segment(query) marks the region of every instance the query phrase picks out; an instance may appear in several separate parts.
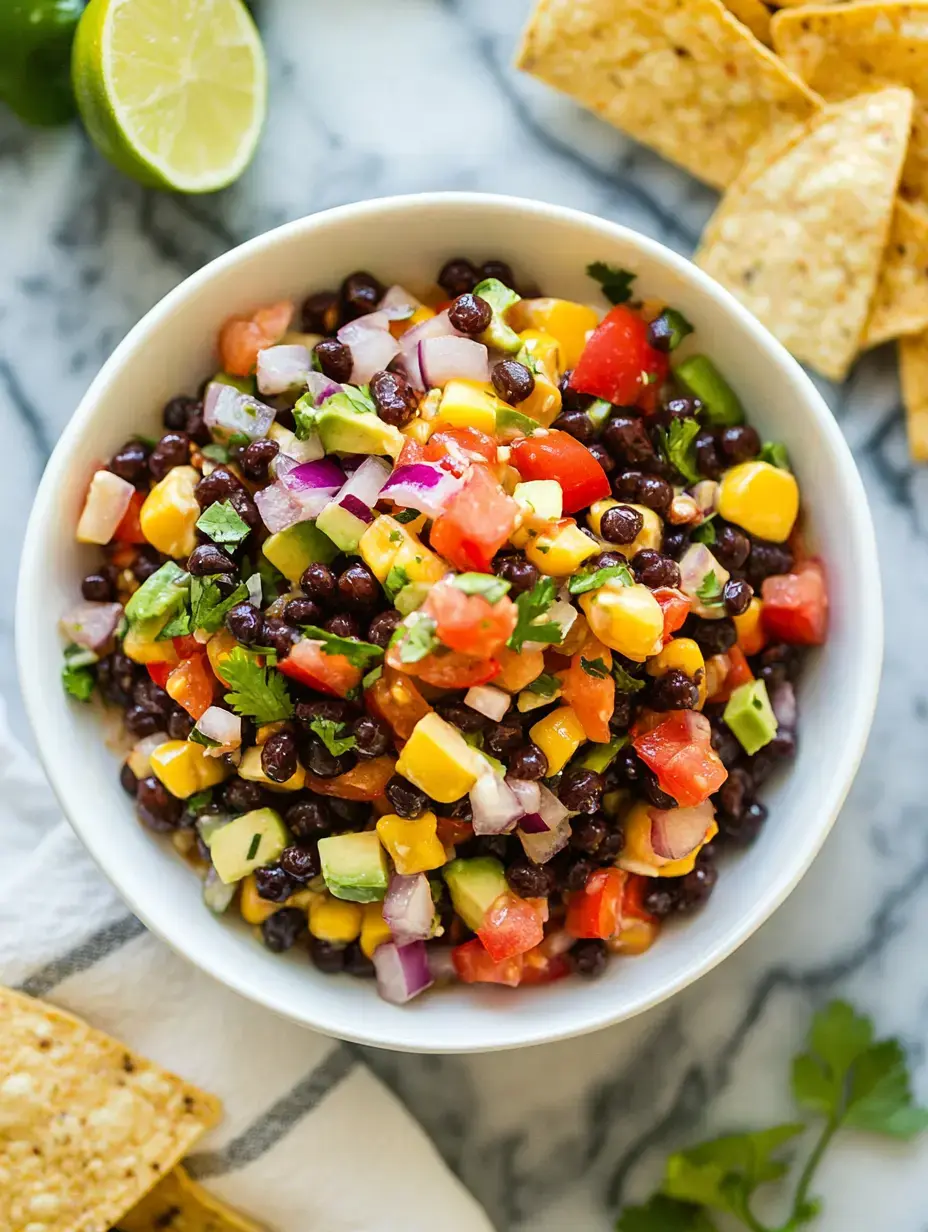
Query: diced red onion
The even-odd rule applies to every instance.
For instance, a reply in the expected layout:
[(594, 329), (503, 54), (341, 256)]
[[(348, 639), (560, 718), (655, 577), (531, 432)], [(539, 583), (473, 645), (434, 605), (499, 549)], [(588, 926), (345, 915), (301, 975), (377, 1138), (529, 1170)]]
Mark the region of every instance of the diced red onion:
[(143, 738), (134, 745), (127, 759), (129, 767), (138, 779), (148, 777), (151, 773), (150, 757), (156, 748), (168, 741), (170, 737), (166, 731), (159, 731)]
[(308, 348), (301, 345), (278, 345), (259, 350), (257, 358), (256, 379), (259, 392), (267, 396), (279, 395), (305, 388), (308, 375), (311, 370), (311, 356)]
[(397, 944), (402, 946), (411, 942), (427, 940), (431, 934), (435, 912), (431, 889), (428, 879), (424, 873), (406, 876), (394, 873), (385, 897), (382, 914)]
[(68, 640), (88, 650), (96, 652), (102, 649), (112, 638), (123, 616), (123, 606), (118, 603), (91, 601), (83, 601), (60, 620), (60, 628), (63, 635)]
[(373, 955), (378, 990), (382, 998), (394, 1004), (404, 1004), (431, 986), (433, 981), (429, 968), (426, 944), (422, 941), (417, 941), (401, 947), (391, 943), (380, 945)]
[(101, 469), (94, 474), (91, 480), (81, 515), (76, 530), (76, 537), (79, 542), (98, 544), (109, 543), (123, 518), (136, 491), (133, 485), (112, 472)]
[(289, 470), (282, 480), (285, 487), (290, 491), (298, 494), (306, 491), (329, 490), (333, 496), (345, 481), (344, 472), (331, 458), (324, 458), (301, 464)]
[(217, 747), (207, 747), (207, 755), (220, 756), (241, 746), (242, 740), (242, 726), (241, 717), (217, 706), (210, 706), (196, 723), (196, 729), (206, 738), (217, 742)]
[(452, 495), (461, 487), (462, 479), (450, 473), (436, 463), (420, 462), (397, 467), (381, 491), (380, 496), (402, 507), (414, 509), (433, 518), (439, 516)]
[(569, 811), (561, 802), (557, 796), (542, 784), (539, 784), (539, 800), (538, 811), (550, 829), (554, 829), (569, 818)]
[(714, 573), (718, 586), (719, 596), (730, 576), (729, 572), (716, 559), (705, 544), (693, 542), (684, 554), (679, 563), (681, 578), (680, 590), (690, 598), (694, 613), (706, 619), (720, 619), (727, 614), (723, 603), (706, 604), (698, 597), (698, 592), (704, 585), (709, 574)]
[(797, 703), (794, 688), (791, 682), (787, 681), (777, 686), (771, 699), (771, 705), (777, 720), (778, 728), (790, 731), (795, 731), (797, 720)]
[(664, 810), (650, 809), (651, 826), (650, 839), (653, 852), (659, 857), (673, 861), (687, 857), (703, 843), (707, 828), (714, 817), (714, 808), (709, 800), (697, 806)]
[(489, 380), (488, 352), (485, 345), (464, 337), (435, 337), (422, 340), (419, 345), (418, 355), (419, 369), (427, 388), (443, 387), (448, 381), (458, 378), (484, 382)]
[(488, 769), (479, 776), (469, 795), (473, 816), (474, 834), (483, 835), (502, 834), (512, 829), (524, 811), (517, 797), (504, 780)]
[(401, 285), (395, 284), (387, 289), (377, 308), (377, 312), (387, 317), (391, 321), (409, 319), (422, 304)]
[(541, 833), (526, 833), (519, 827), (516, 832), (521, 842), (526, 855), (535, 864), (545, 864), (568, 844), (571, 834), (571, 828), (570, 821), (566, 819), (553, 828)]
[(224, 883), (219, 876), (214, 867), (210, 866), (203, 883), (203, 901), (210, 911), (217, 915), (225, 912), (233, 900), (238, 886), (237, 882)]
[(499, 722), (508, 710), (511, 703), (510, 695), (497, 688), (490, 686), (474, 686), (469, 689), (464, 698), (465, 705), (495, 722)]
[(414, 326), (405, 332), (400, 341), (400, 348), (408, 379), (413, 387), (421, 391), (426, 389), (419, 363), (419, 344), (429, 338), (454, 337), (464, 337), (451, 323), (446, 309), (445, 311)]
[(320, 406), (329, 398), (343, 391), (343, 386), (322, 373), (312, 370), (307, 376), (307, 389), (316, 407)]
[(350, 348), (353, 362), (350, 384), (365, 385), (376, 372), (383, 370), (400, 352), (400, 344), (389, 331), (389, 319), (386, 314), (377, 312), (361, 317), (342, 326), (337, 333), (338, 340)]
[(515, 778), (507, 778), (506, 782), (515, 795), (526, 814), (537, 813), (540, 806), (540, 785), (537, 781), (522, 780)]
[(273, 534), (284, 530), (301, 520), (302, 509), (294, 494), (288, 491), (282, 482), (278, 481), (256, 492), (254, 496), (255, 503), (266, 527)]
[(282, 480), (293, 470), (301, 464), (294, 456), (278, 453), (269, 465), (269, 470), (273, 478), (277, 480)]
[(337, 494), (337, 502), (344, 505), (346, 496), (355, 499), (369, 511), (375, 506), (382, 490), (391, 476), (391, 465), (381, 458), (369, 456), (363, 458)]
[(280, 466), (287, 461), (297, 464), (317, 460), (325, 457), (325, 450), (317, 433), (313, 432), (306, 440), (301, 440), (292, 432), (278, 424), (272, 428), (269, 437), (279, 445), (279, 452), (270, 462), (269, 468), (272, 478), (281, 478)]
[(220, 443), (226, 443), (233, 435), (244, 435), (251, 441), (265, 438), (275, 417), (275, 410), (251, 395), (245, 394), (232, 386), (212, 381), (207, 388), (204, 404), (204, 419), (214, 439)]
[(519, 820), (519, 829), (521, 833), (528, 834), (534, 834), (547, 833), (550, 829), (538, 812), (528, 812)]
[(340, 499), (336, 498), (336, 503), (353, 516), (365, 524), (369, 524), (374, 520), (374, 516), (371, 510), (358, 498), (350, 494)]
[(690, 493), (703, 516), (707, 517), (718, 509), (720, 486), (715, 480), (702, 480), (690, 489)]

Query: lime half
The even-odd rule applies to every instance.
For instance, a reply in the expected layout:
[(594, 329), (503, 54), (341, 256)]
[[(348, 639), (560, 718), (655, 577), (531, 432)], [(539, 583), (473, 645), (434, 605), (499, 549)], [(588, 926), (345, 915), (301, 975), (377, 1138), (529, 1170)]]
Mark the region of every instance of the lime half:
[(245, 168), (257, 147), (266, 109), (266, 63), (259, 34), (242, 0), (91, 0), (81, 18), (74, 43), (72, 69), (76, 100), (88, 132), (101, 151), (124, 173), (145, 184), (188, 193), (212, 192), (233, 182)]

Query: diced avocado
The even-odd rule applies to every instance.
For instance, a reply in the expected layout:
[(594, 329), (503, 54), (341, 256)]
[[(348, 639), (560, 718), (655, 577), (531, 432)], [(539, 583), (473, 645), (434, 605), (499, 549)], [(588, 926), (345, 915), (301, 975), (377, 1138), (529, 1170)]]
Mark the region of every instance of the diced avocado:
[(375, 414), (349, 410), (326, 403), (318, 414), (316, 426), (326, 453), (336, 452), (352, 454), (385, 455), (395, 459), (399, 456), (406, 439), (397, 428), (384, 422)]
[(342, 551), (348, 553), (357, 553), (360, 540), (369, 523), (364, 521), (334, 500), (322, 510), (316, 521), (316, 526)]
[(516, 485), (513, 491), (513, 498), (526, 510), (528, 522), (541, 523), (561, 520), (563, 513), (563, 489), (558, 481), (552, 479), (521, 482)]
[(324, 880), (329, 891), (335, 898), (362, 903), (383, 900), (389, 881), (389, 869), (384, 850), (375, 830), (326, 837), (320, 840), (318, 846)]
[(773, 739), (778, 731), (778, 724), (767, 694), (766, 682), (761, 679), (745, 683), (734, 690), (727, 704), (723, 715), (724, 721), (748, 754), (753, 755)]
[(684, 360), (673, 369), (679, 381), (702, 402), (704, 418), (713, 425), (727, 426), (741, 424), (745, 418), (744, 409), (738, 397), (711, 359), (702, 355), (694, 355)]
[(503, 866), (500, 861), (492, 857), (478, 857), (470, 859), (455, 859), (442, 870), (451, 898), (454, 909), (468, 927), (476, 931), (482, 926), (488, 910), (500, 895), (506, 892), (508, 888)]
[(506, 323), (505, 313), (522, 298), (513, 290), (497, 279), (490, 278), (480, 282), (474, 290), (474, 294), (485, 300), (491, 307), (493, 315), (490, 325), (480, 336), (479, 340), (488, 346), (514, 355), (523, 347), (523, 339)]
[(530, 436), (540, 428), (539, 423), (530, 417), (514, 409), (501, 404), (496, 413), (496, 434), (500, 441), (507, 442), (522, 436)]
[(208, 839), (212, 863), (223, 883), (230, 884), (241, 880), (256, 869), (272, 863), (277, 860), (290, 841), (289, 834), (279, 813), (269, 808), (261, 808), (241, 815), (212, 832)]
[(157, 634), (172, 617), (180, 612), (186, 602), (190, 586), (190, 576), (173, 561), (167, 561), (148, 578), (130, 598), (125, 609), (126, 617), (136, 630), (141, 639), (147, 641), (153, 640)]
[(404, 617), (419, 609), (424, 603), (432, 587), (429, 583), (411, 582), (398, 591), (394, 598), (394, 606)]
[(245, 394), (252, 395), (256, 395), (257, 391), (256, 381), (254, 377), (245, 377), (233, 375), (220, 370), (212, 379), (211, 383), (220, 384), (230, 386)]
[(606, 743), (591, 743), (579, 761), (579, 766), (584, 769), (592, 770), (601, 774), (612, 764), (619, 752), (628, 742), (628, 736), (619, 736)]
[(310, 564), (319, 562), (328, 564), (335, 558), (339, 549), (312, 521), (298, 523), (269, 537), (263, 545), (263, 555), (292, 583), (298, 582), (301, 575)]

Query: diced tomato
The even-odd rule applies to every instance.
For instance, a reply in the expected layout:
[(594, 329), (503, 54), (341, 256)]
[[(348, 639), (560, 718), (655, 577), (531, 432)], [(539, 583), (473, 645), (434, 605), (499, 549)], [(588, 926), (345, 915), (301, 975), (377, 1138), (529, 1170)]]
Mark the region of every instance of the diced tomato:
[(127, 508), (113, 535), (113, 541), (121, 543), (136, 544), (145, 544), (147, 540), (141, 528), (139, 514), (148, 492), (136, 491), (131, 497)]
[(605, 471), (588, 448), (564, 431), (549, 429), (545, 434), (519, 438), (512, 444), (512, 464), (519, 472), (523, 481), (554, 479), (558, 481), (563, 491), (563, 514), (571, 514), (609, 495), (611, 490)]
[(540, 945), (529, 951), (523, 957), (522, 985), (541, 985), (553, 982), (570, 974), (570, 966), (565, 955), (554, 950), (551, 945), (551, 938), (547, 938)]
[(177, 664), (166, 662), (155, 662), (146, 664), (147, 671), (152, 681), (161, 688), (164, 688), (170, 675), (177, 665)]
[(398, 739), (407, 740), (411, 735), (416, 723), (432, 709), (422, 696), (409, 676), (385, 665), (383, 672), (376, 682), (365, 692), (364, 699), (366, 708), (373, 716), (386, 722)]
[(601, 398), (621, 406), (638, 406), (647, 412), (656, 409), (659, 392), (669, 373), (669, 359), (667, 355), (652, 348), (648, 341), (648, 325), (637, 313), (626, 305), (618, 305), (608, 313), (589, 339), (570, 377), (570, 388)]
[(711, 729), (708, 719), (698, 712), (686, 710), (671, 713), (650, 730), (636, 735), (633, 744), (639, 755), (657, 776), (659, 787), (670, 795), (683, 807), (695, 806), (701, 803), (717, 790), (727, 778), (727, 771), (711, 744)]
[(278, 663), (278, 668), (284, 674), (319, 691), (344, 698), (360, 683), (362, 676), (360, 669), (351, 663), (346, 656), (339, 654), (328, 654), (323, 652), (321, 642), (303, 639), (294, 646), (287, 657)]
[(293, 316), (294, 306), (290, 301), (282, 301), (259, 309), (250, 317), (234, 316), (227, 319), (220, 329), (218, 346), (222, 368), (226, 373), (244, 377), (252, 374), (255, 370), (258, 352), (276, 343), (288, 329)]
[(685, 622), (690, 610), (690, 599), (680, 591), (672, 588), (661, 587), (654, 590), (653, 595), (661, 608), (664, 617), (663, 640), (665, 644), (671, 639), (674, 633), (680, 629)]
[(424, 456), (426, 460), (440, 463), (446, 468), (459, 475), (464, 474), (468, 466), (475, 462), (486, 462), (491, 465), (495, 465), (497, 460), (497, 443), (490, 435), (471, 427), (461, 428), (442, 428), (431, 435), (424, 449)]
[(452, 818), (438, 817), (437, 822), (437, 836), (444, 846), (453, 847), (469, 841), (474, 838), (473, 823)]
[(733, 691), (741, 685), (753, 680), (754, 676), (746, 657), (740, 646), (736, 644), (730, 648), (726, 653), (729, 663), (729, 668), (721, 687), (710, 695), (709, 700), (714, 703), (727, 702)]
[(204, 646), (200, 643), (191, 635), (186, 635), (173, 638), (172, 641), (173, 648), (180, 659), (187, 659), (194, 655), (204, 651)]
[(386, 755), (372, 759), (359, 761), (353, 769), (342, 775), (331, 778), (323, 778), (310, 773), (306, 775), (306, 787), (315, 793), (353, 801), (368, 802), (373, 801), (382, 795), (387, 784), (395, 771), (395, 758)]
[(623, 921), (631, 918), (649, 922), (653, 921), (657, 918), (645, 909), (643, 903), (644, 898), (651, 888), (654, 879), (636, 874), (628, 874), (625, 882), (621, 910)]
[(566, 929), (573, 937), (607, 939), (613, 937), (619, 931), (625, 880), (629, 874), (617, 868), (613, 867), (592, 871), (583, 890), (573, 895), (569, 902), (566, 920)]
[(199, 653), (182, 661), (170, 674), (164, 687), (171, 698), (197, 721), (213, 703), (215, 679), (210, 669), (205, 653)]
[(422, 462), (425, 457), (425, 453), (424, 446), (417, 440), (411, 437), (407, 437), (400, 453), (397, 463), (397, 467)]
[(479, 940), (475, 939), (454, 948), (451, 952), (452, 962), (460, 980), (466, 983), (491, 983), (517, 987), (521, 981), (523, 969), (523, 958), (521, 954), (499, 962), (494, 961)]
[(511, 892), (505, 892), (490, 906), (481, 927), (477, 930), (477, 936), (494, 962), (499, 962), (523, 954), (541, 943), (544, 937), (543, 922), (538, 908)]
[(445, 510), (435, 521), (430, 536), (431, 548), (462, 571), (490, 572), (493, 557), (507, 540), (515, 526), (520, 506), (505, 492), (486, 466), (474, 466), (460, 489), (450, 500)]
[(467, 595), (451, 582), (442, 582), (431, 589), (422, 609), (436, 620), (436, 634), (441, 642), (451, 649), (467, 655), (484, 658), (493, 656), (501, 649), (514, 630), (517, 620), (516, 605), (506, 595), (493, 604), (480, 595)]
[(828, 598), (825, 577), (821, 563), (813, 558), (798, 565), (792, 573), (767, 577), (762, 584), (762, 618), (764, 628), (771, 638), (799, 645), (821, 645), (826, 639), (828, 616)]
[[(615, 708), (615, 684), (611, 675), (612, 659), (611, 651), (591, 634), (581, 648), (572, 658), (569, 669), (561, 675), (563, 701), (572, 707), (583, 728), (588, 740), (606, 744), (611, 738), (609, 723)], [(593, 675), (584, 666), (584, 662), (592, 667)], [(603, 664), (602, 675), (597, 664)]]
[(463, 689), (489, 682), (499, 674), (499, 662), (494, 658), (476, 658), (453, 651), (435, 652), (415, 663), (404, 663), (400, 660), (397, 646), (387, 651), (386, 664), (398, 671), (404, 672), (438, 688), (449, 689)]

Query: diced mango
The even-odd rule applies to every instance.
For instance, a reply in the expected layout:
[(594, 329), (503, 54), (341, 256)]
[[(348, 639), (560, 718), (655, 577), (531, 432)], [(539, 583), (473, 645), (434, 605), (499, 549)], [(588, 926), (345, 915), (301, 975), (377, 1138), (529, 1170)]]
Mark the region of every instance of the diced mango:
[(763, 649), (766, 643), (766, 638), (762, 621), (763, 601), (755, 596), (744, 613), (733, 618), (737, 634), (738, 644), (745, 655), (750, 656), (757, 654)]
[(362, 558), (382, 584), (394, 567), (404, 569), (410, 582), (435, 583), (447, 573), (447, 565), (434, 553), (424, 546), (418, 536), (406, 525), (400, 523), (390, 515), (382, 514), (362, 533), (359, 545), (359, 551)]
[(231, 771), (220, 759), (208, 757), (205, 746), (182, 740), (169, 740), (155, 748), (149, 757), (152, 772), (172, 795), (180, 799), (185, 799), (198, 792), (221, 783)]
[(472, 427), (494, 437), (496, 433), (496, 414), (501, 404), (491, 385), (467, 379), (454, 379), (445, 385), (435, 422), (454, 427)]
[(551, 523), (527, 542), (524, 549), (527, 559), (543, 573), (555, 577), (566, 577), (575, 573), (583, 561), (596, 554), (601, 550), (598, 544), (582, 531), (572, 518)]
[(261, 924), (285, 904), (279, 903), (262, 898), (258, 893), (254, 874), (250, 874), (241, 881), (239, 906), (241, 914), (247, 923), (254, 925)]
[(425, 305), (419, 305), (409, 318), (391, 321), (389, 327), (393, 337), (399, 339), (410, 328), (434, 317), (436, 313)]
[(568, 706), (562, 706), (535, 723), (530, 730), (530, 738), (543, 752), (547, 760), (547, 777), (558, 774), (564, 767), (586, 738), (583, 726), (572, 708)]
[(652, 947), (660, 933), (661, 923), (659, 919), (644, 920), (632, 917), (628, 919), (623, 918), (619, 934), (606, 942), (608, 950), (613, 953), (625, 956), (638, 956)]
[(277, 783), (269, 779), (264, 773), (261, 761), (261, 747), (253, 746), (245, 751), (238, 769), (239, 776), (249, 781), (258, 782), (271, 791), (290, 792), (301, 790), (305, 784), (305, 772), (302, 766), (298, 766), (297, 771), (285, 783)]
[(228, 682), (224, 679), (221, 671), (223, 662), (229, 657), (238, 644), (233, 635), (227, 629), (221, 629), (211, 636), (206, 646), (208, 660), (214, 674), (220, 682), (228, 687)]
[(667, 643), (659, 653), (647, 662), (647, 673), (653, 677), (661, 677), (673, 668), (683, 672), (697, 683), (699, 690), (699, 698), (697, 709), (702, 709), (707, 696), (706, 667), (704, 656), (699, 646), (692, 638), (676, 637)]
[(651, 842), (651, 805), (643, 801), (633, 806), (623, 819), (624, 845), (617, 861), (619, 867), (631, 872), (647, 876), (674, 877), (686, 875), (693, 870), (700, 850), (716, 836), (718, 827), (714, 819), (709, 823), (702, 843), (689, 855), (679, 860), (671, 861), (655, 854)]
[(134, 486), (111, 471), (100, 469), (92, 477), (83, 508), (76, 530), (76, 540), (81, 543), (102, 544), (109, 543), (128, 509), (135, 491)]
[(202, 512), (193, 492), (202, 477), (192, 466), (178, 466), (170, 470), (163, 480), (154, 486), (142, 505), (139, 516), (141, 530), (150, 544), (166, 555), (177, 558), (189, 556), (196, 546), (196, 522)]
[(559, 415), (562, 407), (562, 396), (558, 386), (548, 379), (544, 372), (537, 372), (535, 376), (535, 383), (531, 394), (517, 405), (519, 411), (544, 427), (549, 427)]
[(396, 764), (396, 772), (407, 778), (433, 799), (442, 803), (449, 803), (459, 799), (470, 791), (477, 779), (479, 764), (475, 752), (464, 740), (459, 731), (432, 711), (418, 721)]
[(174, 666), (179, 663), (179, 658), (175, 650), (171, 639), (147, 641), (141, 637), (138, 629), (130, 625), (123, 640), (122, 650), (134, 662), (142, 664), (157, 663), (164, 663)]
[(544, 332), (556, 339), (560, 349), (560, 357), (564, 370), (572, 369), (577, 363), (584, 348), (589, 334), (599, 323), (599, 313), (590, 307), (571, 301), (545, 297), (520, 300), (510, 311), (509, 319), (516, 329), (531, 327)]
[(363, 916), (362, 905), (356, 902), (338, 899), (328, 894), (312, 902), (309, 909), (309, 930), (313, 937), (334, 944), (349, 944), (357, 939), (361, 932)]
[(579, 603), (586, 615), (593, 634), (612, 649), (638, 662), (643, 662), (662, 648), (663, 612), (649, 589), (641, 584), (626, 586), (607, 584), (597, 590), (580, 596)]
[(718, 515), (754, 535), (775, 542), (784, 542), (790, 535), (799, 512), (799, 493), (797, 481), (792, 473), (762, 461), (751, 461), (734, 466), (725, 472), (720, 483)]
[(500, 664), (500, 671), (493, 681), (494, 685), (510, 693), (518, 693), (544, 672), (544, 656), (541, 650), (523, 650), (518, 653), (504, 646), (495, 656)]
[(587, 520), (588, 525), (594, 534), (601, 537), (601, 523), (603, 515), (610, 509), (624, 503), (639, 513), (643, 521), (642, 530), (630, 544), (608, 544), (609, 550), (614, 550), (630, 560), (640, 551), (645, 549), (660, 550), (663, 537), (663, 526), (661, 518), (652, 510), (644, 506), (621, 502), (608, 498), (594, 503), (591, 507)]
[(404, 436), (421, 444), (425, 444), (431, 435), (433, 430), (433, 423), (418, 416), (405, 427), (401, 431)]
[(362, 922), (360, 934), (360, 947), (364, 955), (370, 959), (379, 946), (392, 941), (392, 933), (389, 926), (383, 918), (381, 902), (372, 902), (363, 905), (362, 912)]
[(437, 816), (432, 812), (428, 811), (414, 819), (404, 819), (394, 814), (383, 815), (376, 823), (377, 834), (394, 863), (397, 872), (402, 875), (410, 875), (433, 870), (442, 866), (446, 860), (444, 848), (437, 836)]

